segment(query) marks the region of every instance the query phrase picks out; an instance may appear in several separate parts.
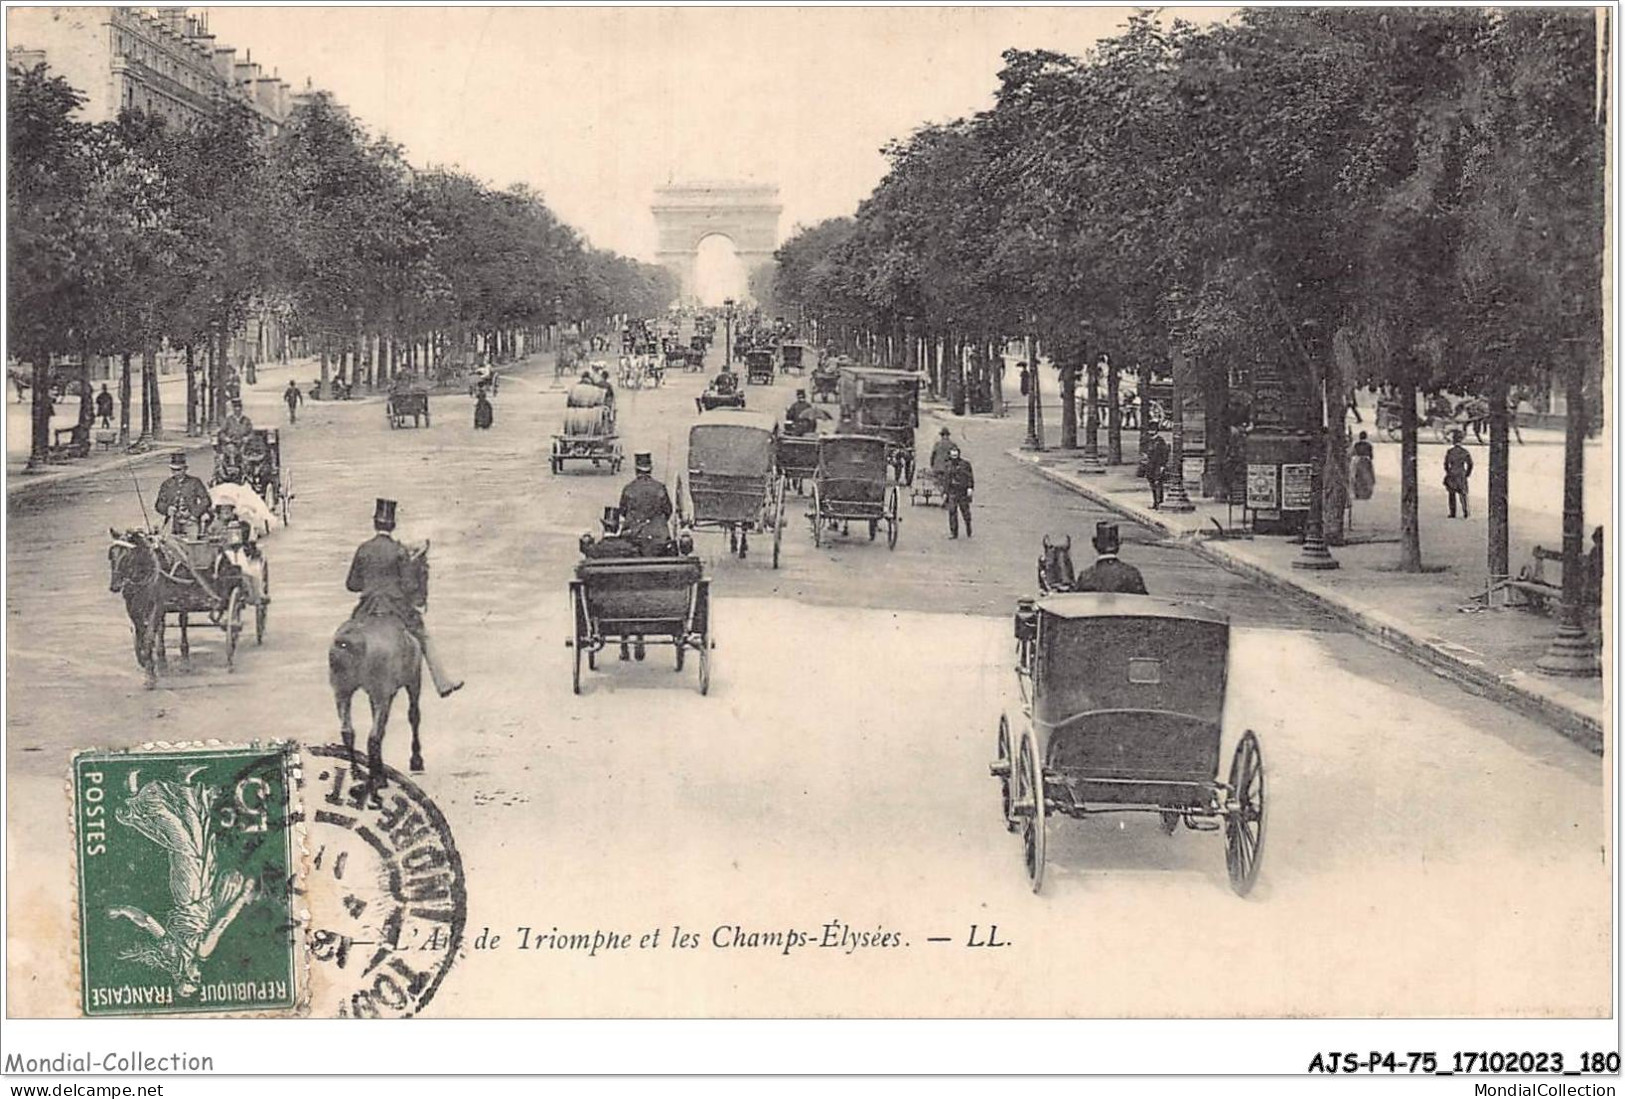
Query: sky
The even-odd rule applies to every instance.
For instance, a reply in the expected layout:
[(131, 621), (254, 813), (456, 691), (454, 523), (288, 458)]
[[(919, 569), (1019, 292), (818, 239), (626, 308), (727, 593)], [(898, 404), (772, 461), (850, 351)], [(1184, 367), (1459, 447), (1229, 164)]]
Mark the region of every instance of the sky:
[[(415, 166), (458, 166), (497, 187), (523, 182), (542, 193), (554, 211), (596, 245), (652, 260), (656, 237), (649, 205), (656, 185), (699, 179), (735, 179), (778, 184), (782, 203), (781, 242), (799, 225), (851, 213), (886, 171), (880, 147), (928, 123), (945, 121), (990, 107), (1004, 48), (1046, 48), (1079, 55), (1120, 26), (1132, 9), (1121, 7), (841, 8), (213, 7), (206, 9), (212, 33), (298, 88), (308, 79), (334, 93), (368, 129), (401, 143)], [(1197, 21), (1211, 20), (1221, 9), (1169, 10)]]

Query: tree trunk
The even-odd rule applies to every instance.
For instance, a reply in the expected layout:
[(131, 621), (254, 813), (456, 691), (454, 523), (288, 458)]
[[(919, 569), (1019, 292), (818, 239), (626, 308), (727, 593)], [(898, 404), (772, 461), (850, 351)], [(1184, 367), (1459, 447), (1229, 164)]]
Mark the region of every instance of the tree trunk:
[(1400, 571), (1418, 573), (1423, 570), (1419, 521), (1418, 444), (1418, 419), (1416, 409), (1417, 390), (1414, 382), (1408, 377), (1403, 383), (1395, 386), (1395, 393), (1400, 405), (1401, 431), (1401, 485), (1400, 508), (1401, 558), (1398, 566)]
[(189, 437), (199, 434), (199, 426), (197, 412), (197, 403), (198, 399), (196, 369), (193, 346), (189, 341), (184, 348), (186, 383), (187, 417), (186, 432)]
[(1346, 521), (1349, 492), (1348, 476), (1349, 456), (1346, 425), (1348, 381), (1344, 375), (1342, 358), (1335, 351), (1325, 357), (1327, 376), (1321, 397), (1324, 407), (1326, 427), (1324, 451), (1322, 458), (1323, 480), (1323, 529), (1327, 545), (1344, 546), (1347, 540)]
[(152, 357), (150, 348), (143, 348), (141, 355), (140, 379), (141, 387), (141, 435), (144, 437), (152, 435)]
[(80, 352), (80, 368), (79, 373), (80, 399), (77, 422), (84, 433), (84, 439), (89, 440), (89, 430), (94, 421), (94, 400), (90, 375), (90, 366), (91, 356), (88, 348), (82, 345)]
[(1108, 358), (1107, 369), (1107, 408), (1108, 446), (1107, 465), (1123, 465), (1121, 410), (1120, 403), (1120, 369), (1115, 360)]
[(214, 384), (215, 388), (210, 428), (217, 427), (223, 417), (226, 404), (226, 381), (230, 371), (229, 358), (228, 330), (223, 322), (218, 329), (218, 354), (216, 359)]
[(1580, 346), (1569, 346), (1564, 381), (1564, 393), (1567, 406), (1565, 425), (1562, 562), (1562, 598), (1558, 630), (1550, 648), (1536, 663), (1537, 669), (1548, 674), (1567, 676), (1600, 676), (1600, 659), (1587, 634), (1587, 560), (1584, 552), (1585, 528), (1583, 505), (1584, 467), (1584, 444), (1590, 428), (1585, 391), (1586, 362)]
[(29, 466), (35, 468), (44, 464), (48, 459), (50, 440), (51, 407), (50, 394), (51, 366), (49, 354), (39, 355), (32, 371), (30, 455)]
[(1510, 385), (1504, 378), (1494, 378), (1489, 384), (1486, 395), (1490, 403), (1487, 499), (1487, 540), (1486, 555), (1490, 585), (1509, 576), (1509, 515), (1508, 511), (1510, 450), (1508, 400)]
[(1228, 399), (1228, 371), (1222, 366), (1210, 365), (1202, 374), (1201, 382), (1205, 425), (1204, 440), (1206, 454), (1201, 481), (1201, 491), (1204, 498), (1224, 501), (1228, 495), (1225, 473), (1228, 457), (1228, 425), (1226, 414)]
[(151, 428), (154, 435), (161, 435), (163, 427), (162, 402), (161, 398), (159, 366), (156, 347), (149, 347), (144, 351), (144, 369), (150, 378)]
[(120, 444), (127, 446), (130, 441), (130, 409), (132, 398), (131, 362), (129, 352), (123, 352), (120, 356), (120, 373), (119, 394), (120, 416)]
[[(1067, 364), (1060, 367), (1060, 380), (1062, 407), (1061, 435), (1060, 446), (1064, 449), (1078, 449), (1077, 384), (1077, 365)], [(1033, 376), (1036, 377), (1037, 371), (1033, 370)], [(1093, 413), (1089, 418), (1093, 423)]]

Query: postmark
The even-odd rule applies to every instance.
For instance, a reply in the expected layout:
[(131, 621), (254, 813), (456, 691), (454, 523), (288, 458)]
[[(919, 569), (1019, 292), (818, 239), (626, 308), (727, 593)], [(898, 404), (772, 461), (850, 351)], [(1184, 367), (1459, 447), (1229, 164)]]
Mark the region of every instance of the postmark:
[(239, 747), (199, 746), (127, 752), (87, 751), (74, 756), (71, 777), (76, 847), (82, 1012), (88, 1016), (289, 1013), (301, 1005), (301, 941), (290, 902), (298, 863), (296, 777), (293, 752), (287, 745)]
[(432, 1000), (461, 949), (467, 909), (463, 864), (444, 816), (427, 794), (387, 765), (380, 776), (370, 775), (365, 757), (336, 746), (307, 748), (309, 825), (306, 888), (309, 952), (313, 969), (311, 1014), (324, 1017), (395, 1018), (416, 1015)]

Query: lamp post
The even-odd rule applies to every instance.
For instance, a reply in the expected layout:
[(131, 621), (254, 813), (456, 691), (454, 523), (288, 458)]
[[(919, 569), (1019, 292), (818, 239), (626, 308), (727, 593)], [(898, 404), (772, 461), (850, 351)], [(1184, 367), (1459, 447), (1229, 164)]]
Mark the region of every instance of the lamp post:
[(1172, 393), (1170, 414), (1172, 421), (1171, 453), (1169, 462), (1173, 477), (1172, 484), (1166, 488), (1160, 510), (1177, 513), (1189, 513), (1195, 510), (1185, 488), (1184, 467), (1184, 378), (1186, 367), (1184, 347), (1185, 327), (1182, 292), (1177, 288), (1169, 292), (1168, 297), (1173, 314)]
[(1331, 554), (1325, 540), (1324, 529), (1324, 465), (1326, 445), (1326, 392), (1324, 376), (1318, 366), (1318, 361), (1299, 340), (1298, 347), (1311, 367), (1311, 411), (1310, 491), (1300, 555), (1290, 563), (1296, 569), (1319, 571), (1335, 570), (1341, 565)]
[(1037, 363), (1037, 342), (1030, 327), (1025, 339), (1025, 360), (1024, 367), (1027, 386), (1027, 434), (1023, 444), (1023, 449), (1035, 451), (1043, 450), (1040, 395), (1040, 374)]
[[(1080, 471), (1085, 474), (1104, 474), (1106, 469), (1099, 452), (1099, 403), (1100, 361), (1105, 360), (1102, 355), (1096, 362), (1087, 365), (1086, 386), (1086, 411), (1084, 456)], [(1087, 355), (1088, 347), (1083, 351)]]
[(732, 325), (735, 302), (733, 298), (727, 298), (724, 303), (725, 307), (725, 346), (724, 371), (731, 370), (733, 358), (732, 349)]

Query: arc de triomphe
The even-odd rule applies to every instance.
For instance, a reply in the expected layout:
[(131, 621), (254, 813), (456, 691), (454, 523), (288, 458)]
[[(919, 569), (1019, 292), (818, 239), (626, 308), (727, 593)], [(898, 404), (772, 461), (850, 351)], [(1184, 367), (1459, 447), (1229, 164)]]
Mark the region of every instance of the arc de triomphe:
[(668, 184), (657, 188), (651, 208), (658, 231), (657, 261), (675, 274), (679, 284), (679, 300), (686, 303), (695, 299), (695, 263), (698, 246), (705, 237), (721, 234), (732, 242), (748, 278), (754, 270), (771, 262), (778, 243), (778, 222), (782, 211), (777, 186), (723, 181)]

